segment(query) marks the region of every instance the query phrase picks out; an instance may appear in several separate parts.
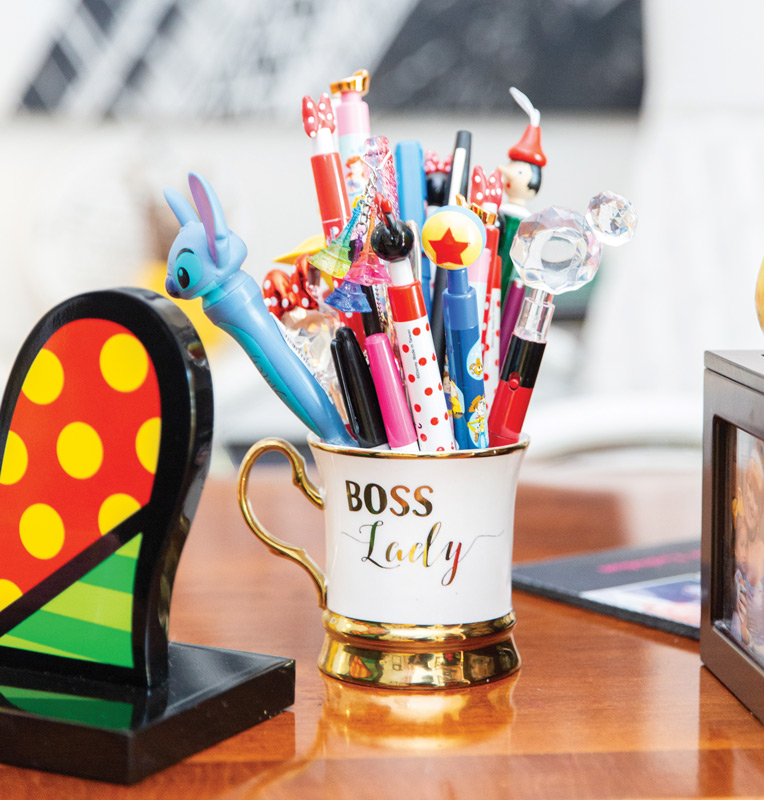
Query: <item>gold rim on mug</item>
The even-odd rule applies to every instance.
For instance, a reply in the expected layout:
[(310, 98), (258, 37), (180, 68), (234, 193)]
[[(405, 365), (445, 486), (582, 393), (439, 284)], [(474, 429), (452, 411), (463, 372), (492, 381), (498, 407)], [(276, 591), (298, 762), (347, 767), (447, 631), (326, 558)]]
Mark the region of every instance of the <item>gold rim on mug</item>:
[(464, 450), (444, 452), (426, 452), (408, 453), (391, 450), (373, 450), (357, 447), (350, 447), (330, 444), (322, 441), (312, 433), (307, 438), (309, 446), (314, 449), (357, 457), (373, 458), (391, 460), (456, 459), (493, 457), (524, 449), (528, 447), (530, 439), (526, 434), (522, 434), (518, 442), (511, 444), (477, 450)]

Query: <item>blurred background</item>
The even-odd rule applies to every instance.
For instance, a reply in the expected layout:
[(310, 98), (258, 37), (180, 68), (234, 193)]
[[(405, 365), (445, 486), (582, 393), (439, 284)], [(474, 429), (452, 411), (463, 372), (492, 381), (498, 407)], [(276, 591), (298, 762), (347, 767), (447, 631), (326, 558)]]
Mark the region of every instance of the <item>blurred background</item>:
[[(473, 133), (472, 163), (491, 171), (520, 137), (528, 120), (507, 92), (515, 84), (540, 108), (543, 143), (548, 160), (533, 211), (555, 203), (584, 212), (590, 197), (606, 189), (632, 198), (641, 217), (636, 238), (624, 248), (608, 250), (591, 289), (561, 298), (526, 428), (534, 439), (528, 458), (549, 459), (577, 454), (658, 449), (700, 459), (703, 350), (753, 349), (762, 343), (753, 304), (755, 280), (764, 251), (764, 87), (760, 41), (764, 6), (753, 0), (575, 0), (453, 0), (388, 0), (383, 4), (334, 0), (37, 0), (15, 5), (0, 32), (0, 227), (3, 245), (3, 290), (0, 294), (0, 372), (5, 378), (28, 331), (49, 307), (75, 293), (122, 285), (162, 286), (165, 257), (178, 226), (161, 195), (165, 185), (187, 192), (186, 173), (198, 170), (214, 185), (231, 226), (250, 247), (245, 267), (260, 281), (278, 256), (321, 230), (310, 165), (311, 147), (301, 123), (301, 96), (317, 96), (337, 80), (361, 68), (369, 69), (372, 133), (396, 140), (414, 138), (445, 157), (461, 127)], [(303, 441), (305, 429), (277, 400), (238, 346), (204, 326), (216, 393), (216, 446), (247, 445), (268, 434)]]

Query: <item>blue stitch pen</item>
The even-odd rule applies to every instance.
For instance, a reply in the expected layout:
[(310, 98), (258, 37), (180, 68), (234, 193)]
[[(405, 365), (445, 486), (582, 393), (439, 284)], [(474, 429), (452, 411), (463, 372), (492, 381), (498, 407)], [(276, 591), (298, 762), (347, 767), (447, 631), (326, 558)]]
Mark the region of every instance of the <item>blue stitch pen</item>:
[(212, 188), (200, 175), (189, 173), (189, 184), (199, 215), (180, 193), (166, 188), (163, 194), (182, 227), (170, 249), (165, 287), (170, 296), (185, 299), (202, 298), (204, 312), (212, 322), (232, 336), (245, 351), (272, 389), (311, 431), (329, 443), (345, 445), (355, 444), (326, 393), (305, 365), (286, 343), (264, 302), (259, 288), (253, 277), (239, 268), (247, 255), (247, 248), (241, 238), (228, 229), (219, 201)]

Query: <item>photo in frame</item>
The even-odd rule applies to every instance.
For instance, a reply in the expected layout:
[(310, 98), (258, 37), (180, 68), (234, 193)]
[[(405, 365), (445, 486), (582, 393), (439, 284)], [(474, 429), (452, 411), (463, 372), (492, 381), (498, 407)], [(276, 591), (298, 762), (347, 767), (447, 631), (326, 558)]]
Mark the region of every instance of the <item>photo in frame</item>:
[(701, 576), (702, 598), (700, 637), (700, 655), (704, 664), (760, 721), (764, 722), (764, 354), (758, 351), (706, 352), (704, 384), (703, 517), (701, 556)]

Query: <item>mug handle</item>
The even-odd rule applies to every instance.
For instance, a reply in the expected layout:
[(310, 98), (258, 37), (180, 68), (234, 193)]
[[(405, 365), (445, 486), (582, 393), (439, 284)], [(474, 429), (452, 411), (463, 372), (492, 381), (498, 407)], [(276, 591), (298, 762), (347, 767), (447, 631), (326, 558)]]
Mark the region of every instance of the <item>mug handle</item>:
[(295, 447), (288, 442), (277, 438), (267, 438), (253, 445), (247, 453), (239, 469), (237, 494), (240, 508), (246, 522), (256, 537), (260, 539), (273, 554), (292, 560), (308, 572), (317, 589), (319, 607), (326, 608), (326, 582), (325, 575), (305, 550), (278, 539), (267, 531), (254, 514), (247, 493), (251, 470), (256, 461), (266, 452), (275, 451), (283, 453), (290, 462), (292, 469), (292, 483), (299, 488), (314, 505), (323, 510), (324, 503), (319, 490), (305, 474), (305, 461)]

